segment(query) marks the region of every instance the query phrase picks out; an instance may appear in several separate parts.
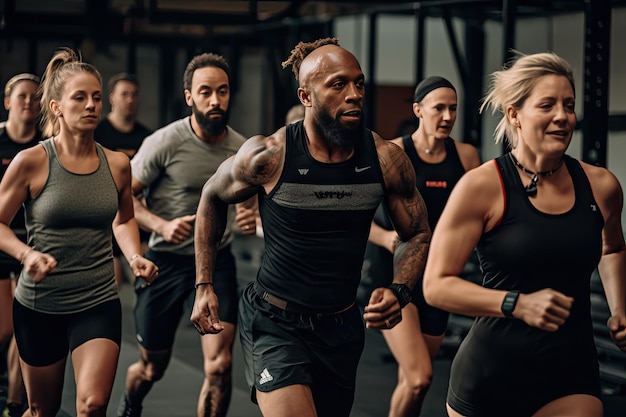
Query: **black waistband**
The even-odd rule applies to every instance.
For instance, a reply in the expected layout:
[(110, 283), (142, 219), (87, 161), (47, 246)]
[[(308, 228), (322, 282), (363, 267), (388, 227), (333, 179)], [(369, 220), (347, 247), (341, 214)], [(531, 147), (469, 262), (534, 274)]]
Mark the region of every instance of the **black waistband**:
[(329, 312), (320, 312), (298, 304), (283, 299), (265, 290), (255, 281), (253, 285), (253, 290), (258, 297), (271, 305), (276, 307), (282, 310), (294, 313), (321, 316), (339, 314), (348, 310), (355, 304), (353, 303), (344, 308), (337, 311)]

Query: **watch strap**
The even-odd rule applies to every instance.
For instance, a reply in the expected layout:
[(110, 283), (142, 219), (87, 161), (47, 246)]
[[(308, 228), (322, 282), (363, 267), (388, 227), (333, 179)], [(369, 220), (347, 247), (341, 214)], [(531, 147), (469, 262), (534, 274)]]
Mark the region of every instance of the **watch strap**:
[(411, 300), (411, 296), (409, 287), (403, 284), (391, 284), (387, 287), (392, 290), (396, 296), (399, 302), (401, 308), (404, 308)]
[(519, 295), (519, 291), (513, 290), (506, 293), (501, 306), (501, 310), (505, 317), (509, 318), (513, 318), (513, 312), (517, 303)]

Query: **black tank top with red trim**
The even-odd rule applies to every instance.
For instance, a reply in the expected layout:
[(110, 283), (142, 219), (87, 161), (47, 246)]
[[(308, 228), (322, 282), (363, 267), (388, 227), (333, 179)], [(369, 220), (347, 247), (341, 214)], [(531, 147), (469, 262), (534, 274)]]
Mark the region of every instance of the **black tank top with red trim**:
[(602, 233), (604, 221), (583, 168), (575, 159), (565, 156), (565, 165), (574, 183), (575, 199), (572, 208), (562, 214), (547, 214), (534, 207), (525, 190), (518, 171), (507, 154), (495, 159), (501, 176), (505, 194), (505, 208), (499, 225), (483, 235), (477, 247), (485, 287), (503, 290), (517, 290), (526, 294), (550, 287), (572, 297), (574, 301), (569, 316), (556, 332), (551, 332), (530, 326), (521, 320), (496, 317), (478, 317), (459, 349), (452, 364), (448, 400), (454, 408), (467, 415), (501, 415), (502, 405), (520, 407), (516, 415), (531, 415), (544, 404), (563, 395), (584, 393), (594, 395), (600, 394), (599, 374), (590, 309), (590, 278), (602, 255)]
[(465, 170), (459, 156), (453, 139), (449, 137), (445, 139), (445, 146), (446, 156), (440, 163), (428, 163), (423, 161), (418, 155), (410, 135), (405, 135), (402, 139), (405, 151), (409, 158), (416, 172), (417, 187), (421, 194), (426, 204), (428, 212), (429, 227), (433, 230), (440, 217), (443, 210), (453, 188), (461, 177), (465, 174)]

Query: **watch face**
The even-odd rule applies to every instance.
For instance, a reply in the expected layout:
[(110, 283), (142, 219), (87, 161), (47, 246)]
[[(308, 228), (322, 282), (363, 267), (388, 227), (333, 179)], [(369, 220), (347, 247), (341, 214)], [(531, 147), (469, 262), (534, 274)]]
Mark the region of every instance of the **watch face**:
[(394, 291), (397, 295), (399, 301), (402, 306), (406, 305), (407, 304), (411, 301), (411, 297), (409, 289), (405, 285), (401, 284), (391, 284), (390, 286)]
[(410, 294), (407, 288), (408, 287), (402, 286), (399, 289), (402, 297), (406, 302), (410, 301)]

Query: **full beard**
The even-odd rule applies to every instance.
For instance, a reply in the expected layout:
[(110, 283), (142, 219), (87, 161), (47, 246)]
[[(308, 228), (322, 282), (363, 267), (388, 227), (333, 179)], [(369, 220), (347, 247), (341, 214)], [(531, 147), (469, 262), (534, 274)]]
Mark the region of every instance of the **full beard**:
[(317, 129), (323, 136), (329, 144), (334, 145), (341, 149), (353, 149), (357, 141), (362, 138), (363, 128), (363, 118), (359, 120), (358, 124), (347, 127), (341, 124), (340, 120), (338, 118), (334, 118), (324, 109), (319, 109), (317, 116), (313, 121)]
[[(206, 132), (210, 136), (217, 136), (223, 133), (227, 127), (229, 119), (229, 111), (218, 109), (213, 110), (204, 114), (193, 104), (192, 109), (193, 114), (201, 129)], [(220, 113), (221, 117), (217, 118), (211, 118), (210, 114)]]

